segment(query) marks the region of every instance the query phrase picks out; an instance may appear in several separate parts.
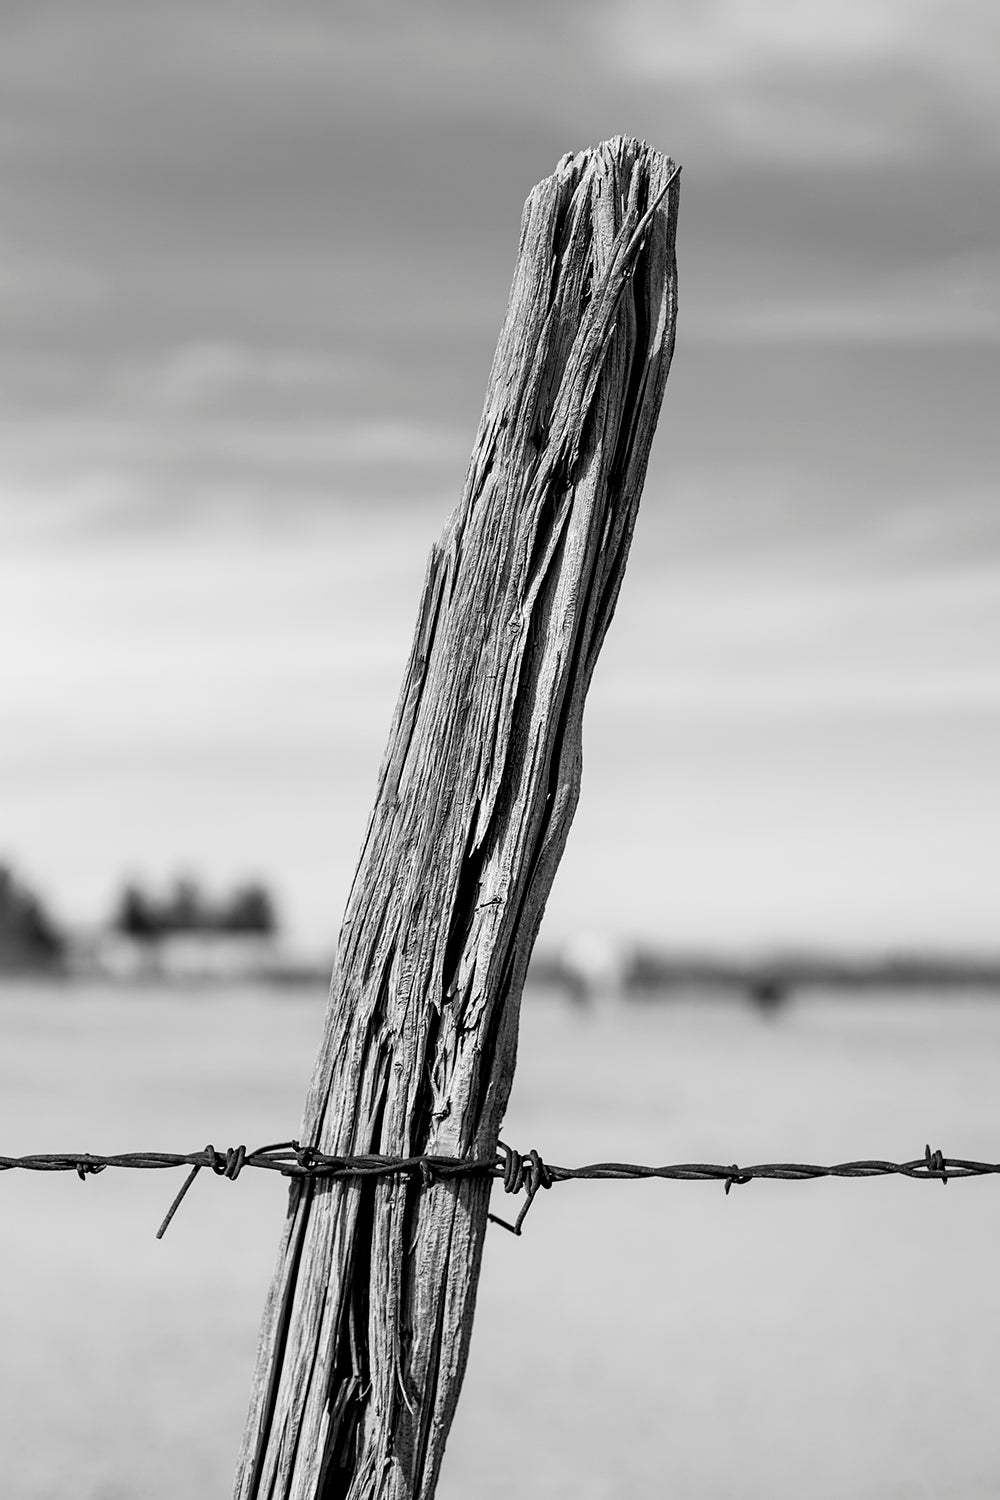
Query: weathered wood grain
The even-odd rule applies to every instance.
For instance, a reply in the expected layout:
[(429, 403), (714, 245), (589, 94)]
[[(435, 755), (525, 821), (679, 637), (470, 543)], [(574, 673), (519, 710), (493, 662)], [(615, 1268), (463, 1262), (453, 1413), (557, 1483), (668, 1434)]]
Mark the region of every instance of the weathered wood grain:
[[(302, 1138), (329, 1153), (493, 1155), (514, 1071), (520, 997), (526, 966), (579, 795), (583, 701), (619, 589), (674, 342), (677, 169), (645, 144), (619, 138), (562, 161), (526, 200), (514, 279), (461, 503), (430, 556), (418, 622), (340, 939), (324, 1036), (305, 1109)], [(236, 1500), (431, 1500), (465, 1366), (491, 1182), (469, 1176), (427, 1186), (409, 1179), (293, 1182), (284, 1237), (265, 1313), (247, 1428), (235, 1487)]]

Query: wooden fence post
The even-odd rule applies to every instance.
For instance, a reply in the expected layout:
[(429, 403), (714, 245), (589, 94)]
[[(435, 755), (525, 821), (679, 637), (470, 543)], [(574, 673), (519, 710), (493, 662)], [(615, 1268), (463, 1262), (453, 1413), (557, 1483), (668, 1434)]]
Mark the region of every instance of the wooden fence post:
[[(644, 143), (618, 138), (563, 161), (525, 202), (515, 274), (462, 500), (431, 553), (416, 632), (341, 933), (322, 1045), (306, 1103), (301, 1139), (327, 1153), (493, 1157), (514, 1071), (520, 996), (527, 963), (579, 794), (583, 700), (619, 589), (673, 346), (678, 169)], [(419, 1178), (293, 1179), (285, 1231), (266, 1309), (235, 1495), (242, 1500), (431, 1500), (466, 1361), (492, 1180), (469, 1175), (424, 1184)]]

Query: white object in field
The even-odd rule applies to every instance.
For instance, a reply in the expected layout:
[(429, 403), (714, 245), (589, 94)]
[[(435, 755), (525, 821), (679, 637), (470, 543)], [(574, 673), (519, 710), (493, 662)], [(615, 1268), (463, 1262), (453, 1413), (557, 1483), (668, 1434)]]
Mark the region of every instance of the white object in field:
[(564, 968), (570, 978), (575, 981), (574, 989), (582, 999), (621, 993), (627, 955), (621, 942), (610, 935), (593, 929), (584, 929), (575, 933), (562, 944), (560, 956)]

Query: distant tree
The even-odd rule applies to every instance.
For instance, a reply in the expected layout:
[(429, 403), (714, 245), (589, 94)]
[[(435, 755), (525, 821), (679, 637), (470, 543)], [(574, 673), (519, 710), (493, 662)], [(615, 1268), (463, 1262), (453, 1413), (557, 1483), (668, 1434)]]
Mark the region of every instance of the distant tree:
[(249, 882), (235, 890), (222, 912), (219, 924), (225, 931), (247, 933), (273, 934), (278, 926), (273, 898), (261, 883)]
[(136, 884), (130, 883), (123, 889), (112, 924), (115, 930), (140, 941), (151, 941), (160, 935), (163, 929), (160, 914), (154, 902)]
[(753, 1005), (764, 1014), (774, 1014), (782, 1008), (790, 998), (792, 986), (790, 976), (784, 976), (776, 970), (766, 969), (749, 977), (747, 984), (747, 995)]
[(197, 883), (188, 876), (176, 879), (171, 896), (161, 911), (161, 920), (164, 930), (174, 932), (193, 932), (216, 926), (214, 917)]
[(229, 897), (220, 903), (209, 902), (194, 879), (183, 877), (176, 881), (168, 897), (159, 901), (149, 895), (136, 883), (128, 883), (122, 891), (112, 925), (114, 929), (140, 942), (154, 941), (165, 934), (216, 931), (273, 934), (278, 926), (273, 898), (261, 882), (249, 882), (237, 887)]
[(64, 939), (38, 897), (26, 891), (22, 894), (21, 917), (22, 929), (28, 950), (47, 959), (55, 959), (62, 954), (64, 947)]
[(17, 880), (8, 866), (0, 864), (0, 968), (27, 969), (51, 967), (61, 959), (65, 946), (64, 939), (38, 897)]

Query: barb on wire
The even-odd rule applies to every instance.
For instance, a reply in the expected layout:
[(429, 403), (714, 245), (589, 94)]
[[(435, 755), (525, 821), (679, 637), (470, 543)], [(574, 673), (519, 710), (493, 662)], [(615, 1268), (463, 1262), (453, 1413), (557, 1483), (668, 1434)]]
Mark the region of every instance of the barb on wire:
[(537, 1151), (533, 1149), (524, 1157), (501, 1141), (497, 1144), (500, 1156), (499, 1173), (502, 1177), (505, 1192), (517, 1194), (523, 1185), (526, 1189), (526, 1197), (513, 1225), (496, 1215), (489, 1213), (488, 1219), (520, 1237), (524, 1220), (540, 1188), (550, 1189), (553, 1181), (552, 1170), (544, 1164)]
[(1000, 1175), (1000, 1164), (947, 1156), (925, 1144), (924, 1155), (911, 1161), (861, 1160), (826, 1166), (797, 1163), (769, 1163), (745, 1166), (691, 1163), (657, 1166), (615, 1162), (595, 1163), (574, 1168), (544, 1163), (535, 1149), (523, 1155), (501, 1142), (494, 1158), (466, 1158), (426, 1155), (403, 1158), (377, 1154), (338, 1156), (324, 1154), (317, 1147), (292, 1140), (267, 1145), (249, 1153), (242, 1145), (219, 1152), (211, 1145), (192, 1153), (135, 1152), (104, 1156), (85, 1153), (36, 1154), (18, 1157), (0, 1155), (0, 1172), (15, 1169), (44, 1172), (75, 1171), (82, 1181), (110, 1167), (157, 1170), (186, 1165), (190, 1170), (156, 1234), (161, 1239), (198, 1173), (203, 1169), (234, 1182), (246, 1166), (270, 1170), (291, 1178), (364, 1179), (419, 1175), (426, 1188), (455, 1177), (475, 1175), (501, 1179), (505, 1192), (517, 1195), (523, 1188), (527, 1196), (513, 1225), (490, 1213), (491, 1220), (519, 1236), (526, 1215), (539, 1191), (568, 1180), (626, 1180), (719, 1181), (727, 1193), (756, 1179), (803, 1181), (824, 1178), (860, 1178), (894, 1176), (947, 1183), (954, 1178)]

